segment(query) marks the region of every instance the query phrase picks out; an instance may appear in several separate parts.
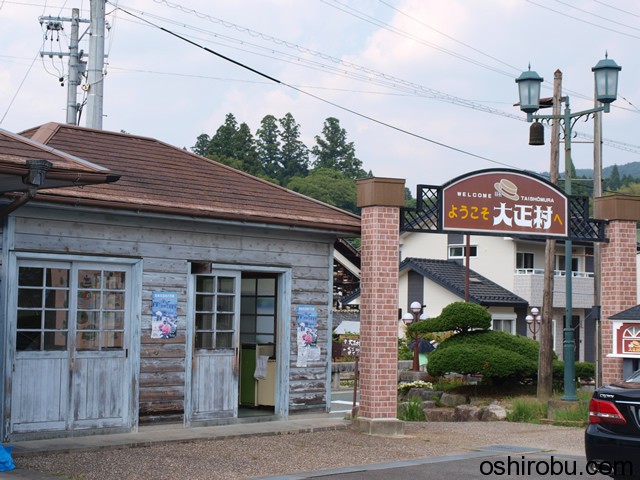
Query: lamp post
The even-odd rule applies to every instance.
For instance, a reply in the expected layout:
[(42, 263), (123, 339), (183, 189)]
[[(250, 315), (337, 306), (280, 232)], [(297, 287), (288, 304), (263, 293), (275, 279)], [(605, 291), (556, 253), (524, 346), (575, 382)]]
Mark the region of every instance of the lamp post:
[[(594, 73), (596, 98), (603, 105), (586, 110), (571, 113), (569, 96), (560, 97), (564, 104), (564, 112), (557, 115), (538, 115), (534, 114), (540, 107), (540, 87), (543, 80), (536, 72), (530, 70), (522, 73), (516, 81), (519, 87), (520, 107), (527, 115), (527, 122), (542, 120), (558, 120), (563, 130), (565, 150), (565, 190), (567, 197), (571, 197), (571, 149), (572, 129), (578, 119), (582, 117), (588, 118), (598, 112), (610, 112), (610, 104), (617, 99), (617, 93), (618, 75), (621, 68), (605, 54), (605, 59), (601, 60), (591, 69)], [(572, 324), (572, 244), (570, 236), (565, 241), (566, 310), (564, 328), (564, 395), (563, 400), (577, 400), (575, 382), (575, 349), (574, 332)], [(540, 139), (539, 146), (545, 143)]]
[[(415, 301), (411, 303), (410, 308), (411, 312), (403, 315), (403, 320), (405, 323), (407, 325), (418, 322), (419, 320), (423, 320), (427, 319), (426, 314), (420, 314), (423, 307), (420, 302)], [(415, 373), (419, 371), (419, 347), (418, 336), (414, 334), (413, 341), (413, 362), (412, 369)]]
[(536, 340), (536, 335), (539, 329), (541, 322), (541, 317), (539, 314), (539, 308), (533, 307), (530, 314), (526, 316), (525, 320), (529, 329), (533, 336), (533, 340)]

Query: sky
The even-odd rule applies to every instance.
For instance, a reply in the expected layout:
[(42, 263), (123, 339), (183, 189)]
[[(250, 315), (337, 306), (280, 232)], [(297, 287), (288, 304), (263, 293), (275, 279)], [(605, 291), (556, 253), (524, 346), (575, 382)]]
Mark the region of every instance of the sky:
[[(416, 184), (441, 185), (464, 173), (493, 167), (544, 172), (550, 170), (549, 128), (546, 132), (547, 146), (528, 146), (529, 126), (518, 106), (516, 78), (529, 67), (543, 77), (542, 97), (552, 95), (554, 71), (562, 71), (564, 92), (574, 112), (593, 107), (593, 66), (607, 54), (620, 66), (619, 97), (603, 120), (603, 166), (640, 161), (640, 66), (637, 53), (640, 46), (640, 4), (632, 0), (112, 0), (106, 4), (107, 22), (103, 129), (152, 137), (175, 146), (190, 149), (200, 134), (213, 135), (229, 112), (255, 132), (264, 116), (291, 113), (301, 128), (301, 138), (310, 149), (328, 117), (338, 118), (365, 169), (378, 177), (403, 178), (414, 193)], [(89, 19), (89, 0), (0, 0), (0, 128), (16, 133), (41, 124), (66, 121), (68, 57), (41, 57), (40, 51), (68, 52), (70, 24), (58, 35), (45, 34), (38, 17), (70, 17), (72, 8), (79, 8), (81, 18)], [(593, 121), (582, 118), (575, 122), (572, 159), (576, 168), (593, 168)], [(86, 33), (80, 47), (89, 51)]]

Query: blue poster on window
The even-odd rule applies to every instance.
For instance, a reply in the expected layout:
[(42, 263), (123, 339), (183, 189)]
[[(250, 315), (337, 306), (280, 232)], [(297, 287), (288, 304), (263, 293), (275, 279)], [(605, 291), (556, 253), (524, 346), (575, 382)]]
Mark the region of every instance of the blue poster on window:
[(175, 338), (177, 333), (177, 307), (178, 301), (177, 296), (177, 292), (152, 292), (152, 327), (151, 338)]
[(317, 310), (315, 306), (309, 305), (301, 305), (297, 307), (297, 316), (296, 320), (297, 326), (297, 348), (298, 346), (296, 366), (301, 367), (306, 367), (308, 361), (316, 361), (320, 360), (320, 349), (317, 344)]

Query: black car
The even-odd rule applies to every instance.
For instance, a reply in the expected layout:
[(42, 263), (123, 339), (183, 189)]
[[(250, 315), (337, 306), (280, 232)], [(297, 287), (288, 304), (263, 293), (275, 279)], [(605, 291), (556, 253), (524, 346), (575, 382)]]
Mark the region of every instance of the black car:
[(602, 387), (595, 391), (589, 404), (589, 422), (585, 434), (585, 446), (587, 465), (591, 472), (598, 471), (603, 474), (619, 479), (631, 478), (640, 479), (640, 369), (623, 382)]

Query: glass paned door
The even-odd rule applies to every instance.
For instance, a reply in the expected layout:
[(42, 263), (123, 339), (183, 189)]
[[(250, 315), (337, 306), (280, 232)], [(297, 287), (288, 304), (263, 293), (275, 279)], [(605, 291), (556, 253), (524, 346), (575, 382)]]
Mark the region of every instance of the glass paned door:
[(238, 334), (240, 303), (240, 273), (221, 271), (206, 275), (194, 275), (193, 283), (194, 287), (193, 292), (194, 317), (192, 322), (193, 336), (193, 354), (191, 382), (191, 406), (190, 419), (195, 421), (237, 416)]
[(13, 348), (8, 349), (9, 360), (12, 364), (11, 403), (9, 413), (12, 433), (129, 425), (130, 421), (130, 393), (131, 371), (128, 356), (129, 301), (131, 267), (127, 265), (96, 264), (84, 262), (24, 259), (16, 262), (17, 288), (9, 303)]

